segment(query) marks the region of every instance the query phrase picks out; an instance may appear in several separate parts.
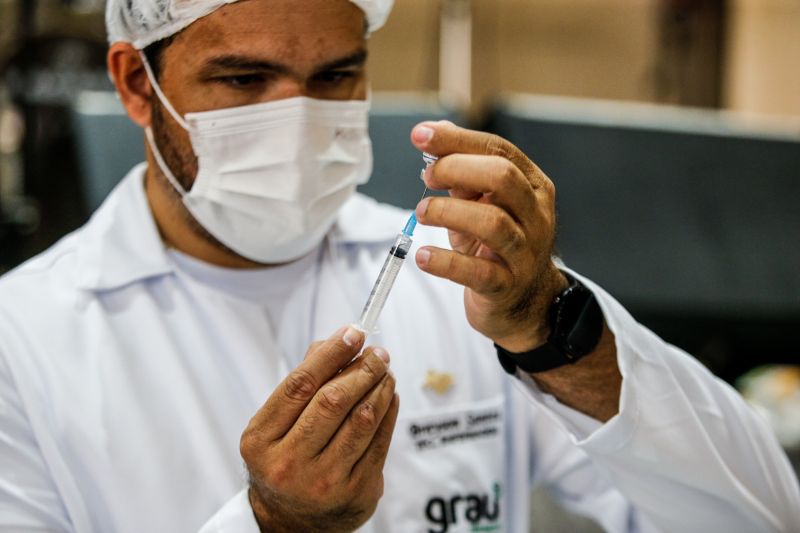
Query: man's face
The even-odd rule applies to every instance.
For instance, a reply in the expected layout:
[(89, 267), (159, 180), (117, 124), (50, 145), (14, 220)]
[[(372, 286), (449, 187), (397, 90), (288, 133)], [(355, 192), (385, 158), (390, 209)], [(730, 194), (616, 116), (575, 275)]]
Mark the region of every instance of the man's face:
[[(365, 99), (367, 94), (365, 20), (363, 12), (348, 0), (241, 0), (217, 10), (183, 30), (163, 52), (159, 77), (159, 82), (168, 99), (180, 114), (220, 109), (260, 103), (298, 96), (338, 100)], [(186, 190), (190, 189), (197, 172), (197, 163), (187, 134), (169, 115), (154, 95), (152, 124), (154, 135), (167, 163)]]

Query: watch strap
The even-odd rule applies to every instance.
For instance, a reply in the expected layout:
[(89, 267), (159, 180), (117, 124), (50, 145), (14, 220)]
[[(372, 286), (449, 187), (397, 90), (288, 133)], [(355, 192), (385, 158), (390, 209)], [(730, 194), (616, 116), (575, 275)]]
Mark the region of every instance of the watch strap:
[[(603, 326), (603, 315), (595, 296), (574, 277), (564, 272), (569, 282), (569, 287), (558, 296), (551, 305), (550, 316), (551, 333), (546, 343), (530, 351), (519, 353), (511, 352), (494, 343), (500, 364), (507, 373), (514, 375), (517, 368), (528, 373), (542, 372), (573, 363), (592, 351), (599, 341)], [(573, 324), (566, 331), (559, 315), (564, 298), (578, 287), (588, 297)]]
[(496, 344), (494, 345), (496, 349), (498, 358), (501, 365), (506, 372), (512, 375), (516, 374), (517, 368), (527, 373), (533, 373), (542, 372), (563, 366), (574, 361), (569, 359), (554, 345), (549, 342), (528, 352), (520, 353), (514, 353), (508, 351)]

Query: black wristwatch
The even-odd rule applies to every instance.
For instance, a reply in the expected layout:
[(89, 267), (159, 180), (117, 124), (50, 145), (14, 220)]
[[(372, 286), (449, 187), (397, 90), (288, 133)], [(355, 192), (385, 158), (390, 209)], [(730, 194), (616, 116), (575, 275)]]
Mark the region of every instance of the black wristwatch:
[(547, 343), (530, 351), (522, 353), (512, 353), (495, 344), (500, 363), (504, 370), (510, 374), (515, 374), (517, 368), (528, 373), (542, 372), (575, 362), (595, 349), (602, 334), (604, 322), (602, 311), (593, 293), (579, 281), (564, 271), (570, 286), (558, 295), (551, 305), (548, 318), (551, 330)]

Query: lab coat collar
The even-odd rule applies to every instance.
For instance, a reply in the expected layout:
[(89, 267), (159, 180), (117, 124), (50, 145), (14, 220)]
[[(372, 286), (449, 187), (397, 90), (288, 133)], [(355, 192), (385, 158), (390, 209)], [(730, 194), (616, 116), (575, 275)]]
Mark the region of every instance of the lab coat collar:
[(381, 243), (395, 239), (397, 235), (403, 228), (410, 215), (410, 211), (385, 204), (381, 204), (371, 198), (361, 194), (354, 194), (340, 210), (337, 221), (329, 233), (328, 238), (336, 244), (361, 243)]
[[(103, 291), (116, 289), (134, 282), (171, 273), (174, 268), (166, 253), (166, 248), (161, 238), (149, 207), (144, 188), (144, 176), (147, 166), (143, 163), (133, 168), (125, 178), (120, 182), (93, 216), (81, 233), (78, 255), (78, 287), (90, 291)], [(356, 193), (342, 208), (335, 224), (328, 236), (332, 244), (337, 246), (352, 243), (377, 243), (392, 240), (400, 229), (409, 212), (379, 204), (368, 197)]]
[(99, 291), (115, 289), (136, 281), (169, 273), (172, 268), (149, 207), (144, 188), (144, 177), (147, 165), (143, 163), (133, 168), (129, 173), (115, 188), (92, 217), (82, 233), (78, 253), (79, 278), (78, 286), (84, 290)]

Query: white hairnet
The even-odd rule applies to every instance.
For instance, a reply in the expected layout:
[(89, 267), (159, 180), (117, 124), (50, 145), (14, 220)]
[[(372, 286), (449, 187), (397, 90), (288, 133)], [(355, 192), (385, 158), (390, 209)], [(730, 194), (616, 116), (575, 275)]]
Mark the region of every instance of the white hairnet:
[[(109, 42), (131, 42), (136, 49), (142, 49), (153, 43), (176, 34), (200, 18), (227, 4), (233, 3), (239, 0), (107, 0), (106, 13), (106, 23)], [(384, 24), (391, 10), (394, 0), (350, 0), (364, 11), (370, 32), (377, 30)]]

